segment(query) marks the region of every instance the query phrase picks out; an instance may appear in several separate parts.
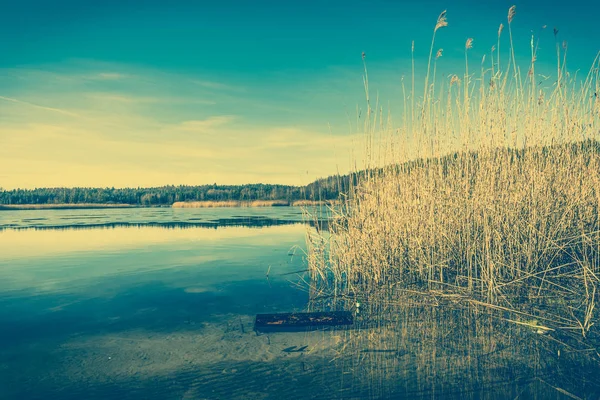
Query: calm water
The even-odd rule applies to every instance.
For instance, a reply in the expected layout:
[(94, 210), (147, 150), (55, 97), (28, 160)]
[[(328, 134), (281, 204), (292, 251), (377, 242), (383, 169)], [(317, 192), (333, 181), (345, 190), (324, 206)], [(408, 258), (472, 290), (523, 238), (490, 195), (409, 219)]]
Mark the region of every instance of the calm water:
[[(355, 330), (257, 335), (252, 328), (255, 313), (306, 310), (308, 299), (304, 235), (312, 228), (303, 224), (300, 208), (275, 208), (60, 210), (0, 211), (0, 399), (249, 399), (312, 398), (318, 399), (399, 398), (524, 398), (555, 399), (570, 398), (555, 387), (566, 383), (552, 380), (557, 363), (546, 361), (546, 351), (534, 332), (493, 330), (479, 315), (463, 314), (450, 318), (439, 311), (400, 307), (380, 315), (356, 315)], [(594, 386), (583, 397), (594, 398)]]
[(12, 228), (17, 229), (27, 228), (44, 229), (94, 227), (144, 226), (181, 227), (258, 226), (268, 226), (303, 222), (301, 209), (297, 207), (213, 208), (198, 209), (170, 208), (136, 208), (102, 209), (46, 210), (3, 210), (0, 214), (0, 229)]
[[(281, 351), (264, 351), (264, 337), (259, 344), (247, 340), (258, 338), (251, 329), (255, 313), (300, 310), (306, 305), (307, 295), (296, 272), (306, 268), (302, 250), (307, 227), (303, 224), (300, 209), (287, 207), (263, 209), (152, 209), (0, 211), (0, 399), (44, 398), (182, 398), (245, 397), (253, 388), (226, 388), (234, 378), (227, 368), (239, 371), (248, 365), (281, 356)], [(213, 384), (222, 394), (209, 390), (203, 375), (221, 373)]]

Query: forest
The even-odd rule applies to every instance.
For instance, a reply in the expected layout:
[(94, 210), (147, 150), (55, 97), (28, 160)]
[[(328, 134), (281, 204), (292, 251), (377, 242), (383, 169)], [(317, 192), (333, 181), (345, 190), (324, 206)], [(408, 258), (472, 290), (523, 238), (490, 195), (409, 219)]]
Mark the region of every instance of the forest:
[(234, 201), (279, 200), (293, 201), (300, 200), (330, 200), (337, 199), (340, 193), (348, 190), (349, 176), (335, 176), (319, 179), (305, 186), (300, 186), (265, 184), (229, 185), (203, 185), (197, 186), (173, 185), (149, 188), (95, 188), (89, 187), (61, 188), (47, 188), (0, 190), (0, 205), (49, 204), (126, 204), (144, 206), (167, 206), (177, 202), (200, 201)]

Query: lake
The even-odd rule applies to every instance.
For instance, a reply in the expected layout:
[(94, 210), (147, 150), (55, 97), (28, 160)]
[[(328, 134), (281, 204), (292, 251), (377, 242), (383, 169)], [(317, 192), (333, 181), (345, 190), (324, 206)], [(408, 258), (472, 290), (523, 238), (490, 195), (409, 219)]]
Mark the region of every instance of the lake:
[[(297, 398), (471, 398), (569, 398), (553, 388), (547, 370), (528, 367), (532, 357), (540, 358), (540, 352), (528, 344), (531, 354), (508, 357), (502, 340), (477, 343), (468, 334), (468, 349), (450, 333), (469, 330), (462, 315), (452, 324), (428, 325), (438, 317), (424, 319), (422, 311), (408, 310), (393, 313), (401, 330), (390, 331), (390, 325), (370, 323), (358, 313), (356, 330), (258, 334), (252, 330), (256, 313), (303, 311), (309, 307), (309, 290), (304, 237), (312, 227), (304, 223), (301, 209), (290, 207), (267, 208), (172, 209), (168, 208), (0, 211), (0, 399), (244, 399)], [(475, 327), (480, 337), (485, 330), (483, 323)]]
[(306, 229), (300, 210), (287, 207), (263, 209), (133, 209), (8, 211), (0, 213), (0, 303), (0, 392), (3, 398), (180, 398), (186, 393), (193, 398), (211, 395), (213, 389), (206, 394), (201, 388), (211, 384), (226, 397), (249, 394), (252, 385), (237, 388), (228, 384), (251, 363), (268, 361), (281, 356), (280, 346), (288, 345), (287, 339), (272, 341), (272, 350), (251, 330), (255, 313), (300, 310), (306, 305), (307, 293), (298, 285), (300, 275), (293, 273), (306, 268), (302, 251)]

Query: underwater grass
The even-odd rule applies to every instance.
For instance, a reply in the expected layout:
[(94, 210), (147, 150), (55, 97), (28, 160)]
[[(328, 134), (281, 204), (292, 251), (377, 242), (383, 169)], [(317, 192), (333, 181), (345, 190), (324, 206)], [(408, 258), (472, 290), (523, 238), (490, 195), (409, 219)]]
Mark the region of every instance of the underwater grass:
[[(335, 209), (327, 232), (311, 231), (307, 236), (308, 257), (313, 308), (355, 308), (378, 325), (387, 327), (387, 333), (377, 336), (374, 330), (350, 334), (357, 348), (401, 335), (408, 320), (400, 322), (394, 316), (403, 315), (427, 319), (435, 308), (439, 319), (429, 330), (453, 324), (450, 309), (486, 315), (496, 326), (495, 332), (515, 332), (504, 346), (516, 352), (530, 344), (516, 346), (524, 332), (533, 332), (529, 339), (552, 344), (550, 354), (573, 354), (573, 359), (590, 361), (593, 368), (600, 367), (600, 336), (597, 330), (600, 268), (600, 97), (599, 63), (597, 56), (583, 81), (576, 80), (566, 69), (566, 44), (557, 46), (558, 65), (554, 85), (548, 89), (538, 86), (536, 73), (537, 45), (531, 38), (531, 60), (524, 75), (515, 59), (511, 26), (517, 13), (514, 5), (508, 12), (508, 60), (501, 59), (499, 50), (505, 25), (498, 28), (498, 43), (492, 46), (489, 59), (476, 74), (470, 66), (468, 54), (474, 43), (470, 38), (465, 43), (465, 71), (438, 82), (436, 75), (441, 48), (433, 58), (436, 34), (448, 25), (445, 10), (435, 24), (422, 98), (415, 99), (414, 67), (410, 94), (403, 97), (404, 110), (398, 126), (384, 120), (381, 105), (371, 104), (366, 63), (364, 81), (367, 101), (364, 125), (367, 158), (364, 164), (365, 171)], [(455, 343), (466, 345), (483, 343), (490, 348), (502, 342), (489, 329), (466, 334), (460, 330), (448, 333)], [(428, 352), (436, 350), (434, 341)], [(536, 365), (543, 364), (538, 354)]]

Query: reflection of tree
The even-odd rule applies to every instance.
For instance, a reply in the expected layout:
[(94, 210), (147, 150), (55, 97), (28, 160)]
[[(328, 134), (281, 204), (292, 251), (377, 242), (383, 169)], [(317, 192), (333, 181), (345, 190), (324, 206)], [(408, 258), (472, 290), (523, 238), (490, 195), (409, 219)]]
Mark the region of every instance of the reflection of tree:
[[(0, 231), (3, 229), (24, 229), (47, 230), (56, 230), (89, 229), (125, 227), (156, 227), (168, 229), (209, 228), (216, 229), (220, 227), (243, 227), (258, 228), (285, 225), (304, 224), (313, 225), (317, 222), (288, 219), (271, 218), (260, 216), (254, 217), (246, 217), (224, 218), (202, 221), (179, 221), (175, 222), (171, 221), (165, 222), (150, 221), (142, 222), (126, 222), (86, 223), (82, 225), (64, 224), (66, 225), (46, 225), (42, 224), (38, 225), (27, 225), (22, 227), (13, 225), (0, 226)], [(320, 221), (319, 224), (326, 225), (326, 221)]]

